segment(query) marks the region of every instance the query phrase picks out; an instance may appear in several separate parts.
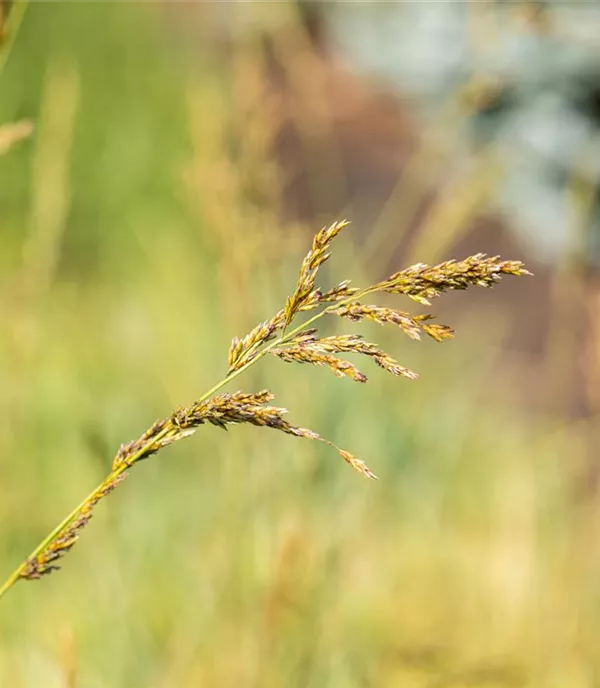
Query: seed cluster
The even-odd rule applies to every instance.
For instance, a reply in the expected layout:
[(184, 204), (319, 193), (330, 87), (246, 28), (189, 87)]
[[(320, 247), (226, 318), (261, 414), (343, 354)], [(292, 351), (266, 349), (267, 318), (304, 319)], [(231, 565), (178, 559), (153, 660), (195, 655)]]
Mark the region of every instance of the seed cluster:
[(362, 337), (356, 334), (331, 336), (319, 339), (314, 335), (305, 335), (284, 348), (274, 348), (270, 352), (287, 362), (295, 362), (308, 363), (327, 366), (339, 377), (347, 376), (359, 382), (367, 382), (367, 377), (348, 361), (338, 358), (333, 354), (346, 353), (353, 353), (365, 356), (372, 359), (380, 367), (394, 375), (401, 376), (411, 379), (416, 379), (419, 375), (399, 364), (389, 355), (374, 344), (363, 341)]
[(374, 286), (374, 291), (382, 291), (395, 294), (403, 294), (424, 305), (431, 305), (430, 300), (449, 290), (464, 290), (471, 286), (493, 287), (505, 275), (522, 276), (531, 274), (520, 261), (501, 261), (498, 256), (489, 256), (479, 253), (460, 261), (450, 260), (434, 266), (430, 266), (420, 263), (394, 274), (384, 281)]
[(229, 350), (228, 359), (229, 373), (233, 372), (241, 368), (249, 363), (257, 352), (256, 350), (259, 346), (268, 342), (275, 338), (278, 331), (284, 326), (285, 320), (285, 315), (283, 309), (269, 320), (260, 323), (243, 338), (234, 337)]
[(315, 286), (318, 270), (329, 258), (331, 254), (328, 251), (334, 238), (338, 235), (341, 230), (348, 225), (347, 221), (333, 223), (330, 227), (321, 229), (314, 237), (312, 247), (303, 260), (297, 285), (292, 295), (287, 299), (284, 310), (285, 314), (285, 326), (289, 324), (300, 309), (315, 298)]
[(113, 491), (119, 483), (127, 477), (127, 473), (122, 473), (115, 477), (109, 476), (105, 482), (80, 506), (77, 513), (43, 549), (27, 559), (22, 566), (21, 577), (25, 579), (38, 579), (42, 576), (60, 568), (55, 562), (69, 551), (75, 544), (80, 536), (80, 531), (88, 524), (92, 517), (92, 512), (97, 503)]
[(326, 262), (331, 254), (327, 252), (333, 240), (342, 229), (350, 223), (341, 220), (321, 229), (315, 236), (310, 250), (303, 260), (297, 284), (293, 294), (287, 298), (285, 306), (270, 319), (260, 323), (243, 338), (233, 337), (228, 356), (229, 373), (236, 371), (250, 363), (255, 358), (259, 347), (275, 338), (278, 332), (285, 329), (290, 323), (296, 314), (313, 309), (323, 304), (334, 302), (347, 298), (359, 290), (350, 286), (350, 281), (344, 281), (325, 292), (315, 288), (317, 272), (322, 264)]
[(286, 421), (283, 416), (287, 413), (287, 409), (279, 407), (266, 405), (276, 397), (269, 389), (253, 394), (238, 392), (231, 394), (223, 394), (217, 395), (205, 401), (198, 402), (189, 407), (180, 408), (173, 414), (171, 421), (175, 427), (181, 429), (192, 428), (207, 423), (226, 429), (228, 425), (233, 424), (248, 423), (256, 426), (276, 429), (295, 436), (316, 439), (317, 435), (309, 430), (295, 426)]
[(161, 441), (157, 439), (164, 430), (166, 425), (166, 421), (162, 420), (156, 422), (136, 440), (126, 444), (122, 444), (112, 462), (112, 470), (116, 470), (122, 467), (126, 467), (132, 464), (134, 457), (138, 460), (146, 458), (155, 453), (161, 448)]
[(370, 320), (382, 324), (392, 324), (401, 328), (411, 339), (420, 340), (422, 332), (439, 342), (452, 338), (455, 330), (446, 325), (428, 323), (434, 316), (428, 314), (411, 316), (406, 312), (394, 309), (372, 305), (364, 305), (358, 302), (353, 302), (335, 309), (332, 313), (352, 321)]

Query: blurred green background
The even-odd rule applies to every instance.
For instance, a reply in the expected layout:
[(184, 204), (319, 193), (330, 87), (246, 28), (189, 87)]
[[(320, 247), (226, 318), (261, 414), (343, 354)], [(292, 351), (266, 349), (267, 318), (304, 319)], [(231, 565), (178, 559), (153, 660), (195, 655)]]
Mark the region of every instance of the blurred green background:
[[(294, 423), (313, 429), (362, 457), (381, 479), (375, 484), (357, 477), (329, 448), (257, 428), (205, 429), (140, 466), (101, 507), (61, 571), (38, 582), (21, 582), (0, 601), (0, 686), (181, 688), (201, 686), (394, 687), (600, 686), (600, 524), (595, 486), (597, 433), (598, 291), (582, 239), (592, 225), (593, 185), (576, 173), (561, 193), (574, 207), (565, 245), (549, 262), (535, 231), (524, 244), (511, 238), (509, 258), (532, 262), (536, 278), (501, 285), (491, 292), (452, 295), (432, 308), (459, 330), (455, 342), (417, 342), (378, 327), (359, 329), (421, 375), (418, 382), (393, 379), (374, 369), (366, 386), (335, 379), (328, 372), (266, 360), (235, 382), (246, 391), (270, 387)], [(457, 132), (487, 113), (499, 87), (476, 74), (465, 76), (433, 123), (413, 101), (399, 130), (401, 175), (390, 161), (391, 151), (360, 124), (363, 112), (373, 130), (388, 131), (370, 117), (368, 76), (334, 62), (318, 29), (319, 4), (265, 3), (32, 3), (0, 75), (0, 125), (30, 120), (35, 129), (0, 157), (0, 559), (2, 578), (103, 478), (120, 443), (137, 437), (156, 418), (200, 395), (225, 374), (228, 343), (283, 306), (312, 235), (321, 225), (348, 214), (353, 228), (340, 238), (324, 276), (333, 283), (342, 279), (374, 280), (401, 260), (437, 260), (443, 255), (494, 250), (496, 240), (476, 224), (492, 207), (496, 164), (488, 145), (468, 148)], [(519, 347), (529, 324), (544, 344)], [(537, 332), (541, 303), (549, 321)]]

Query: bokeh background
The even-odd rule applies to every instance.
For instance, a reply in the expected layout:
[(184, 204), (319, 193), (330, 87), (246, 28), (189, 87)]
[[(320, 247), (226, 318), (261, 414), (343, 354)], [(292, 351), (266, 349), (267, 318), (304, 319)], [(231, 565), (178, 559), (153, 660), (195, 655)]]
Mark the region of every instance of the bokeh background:
[(432, 309), (459, 333), (450, 343), (416, 342), (378, 327), (360, 329), (422, 375), (416, 383), (373, 373), (367, 386), (337, 380), (324, 371), (266, 360), (238, 381), (246, 391), (271, 387), (296, 424), (312, 428), (361, 456), (381, 478), (376, 484), (360, 479), (328, 448), (256, 428), (204, 429), (144, 464), (102, 505), (61, 571), (36, 583), (20, 582), (0, 602), (0, 685), (15, 688), (223, 687), (404, 688), (592, 687), (600, 685), (600, 505), (597, 492), (600, 394), (600, 217), (597, 196), (600, 153), (600, 13), (595, 3), (507, 2), (282, 2), (2, 3), (0, 84), (0, 578), (7, 574), (104, 476), (120, 443), (135, 438), (153, 421), (204, 392), (225, 374), (228, 343), (282, 306), (314, 230), (344, 216), (352, 221), (323, 274), (332, 284), (347, 277), (364, 284), (416, 261), (432, 262), (482, 251), (525, 261), (536, 277), (506, 280), (493, 290), (446, 295)]

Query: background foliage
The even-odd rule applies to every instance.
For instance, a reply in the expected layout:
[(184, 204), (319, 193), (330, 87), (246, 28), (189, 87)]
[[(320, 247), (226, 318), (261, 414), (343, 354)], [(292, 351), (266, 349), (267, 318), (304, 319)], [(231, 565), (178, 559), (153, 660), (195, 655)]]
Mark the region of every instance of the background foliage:
[[(327, 449), (254, 428), (206, 429), (146, 464), (101, 508), (62, 572), (37, 583), (20, 583), (2, 602), (0, 613), (0, 686), (280, 686), (353, 688), (360, 686), (593, 686), (597, 680), (600, 599), (597, 500), (574, 490), (586, 468), (595, 419), (574, 422), (522, 411), (518, 379), (510, 395), (496, 387), (499, 345), (506, 329), (504, 314), (494, 306), (501, 287), (486, 295), (485, 319), (462, 317), (455, 342), (417, 344), (377, 330), (397, 359), (423, 374), (416, 384), (373, 374), (371, 385), (350, 387), (322, 372), (271, 361), (248, 374), (244, 388), (272, 387), (295, 421), (357, 451), (381, 478), (376, 484), (361, 480)], [(255, 46), (242, 44), (228, 68), (196, 38), (175, 32), (160, 4), (32, 4), (0, 80), (0, 123), (32, 119), (36, 132), (0, 159), (0, 562), (6, 573), (102, 478), (116, 449), (176, 405), (192, 400), (224, 374), (229, 341), (275, 311), (292, 286), (312, 228), (282, 218), (277, 187), (286, 180), (268, 151), (278, 132), (261, 91)], [(330, 268), (331, 282), (365, 269), (365, 255), (350, 243)], [(248, 107), (235, 109), (232, 93)]]

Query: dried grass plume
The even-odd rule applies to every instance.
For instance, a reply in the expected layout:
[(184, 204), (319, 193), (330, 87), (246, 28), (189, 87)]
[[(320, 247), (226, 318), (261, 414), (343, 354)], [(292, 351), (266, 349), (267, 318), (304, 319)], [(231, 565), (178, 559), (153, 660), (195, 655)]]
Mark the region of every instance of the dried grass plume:
[(438, 342), (449, 340), (454, 334), (449, 326), (431, 322), (433, 314), (410, 315), (406, 311), (370, 304), (370, 298), (379, 293), (404, 295), (420, 304), (429, 306), (432, 300), (448, 290), (462, 290), (473, 286), (492, 287), (504, 276), (530, 275), (522, 263), (478, 254), (461, 261), (447, 261), (435, 266), (417, 264), (395, 273), (385, 280), (364, 288), (351, 287), (349, 281), (342, 282), (327, 291), (317, 285), (319, 269), (329, 258), (334, 240), (348, 223), (341, 220), (321, 229), (315, 236), (310, 249), (302, 262), (296, 286), (282, 309), (241, 338), (234, 338), (229, 351), (227, 375), (197, 400), (174, 410), (169, 416), (157, 421), (137, 439), (121, 446), (114, 457), (110, 471), (103, 482), (46, 537), (0, 587), (0, 597), (20, 579), (36, 579), (58, 568), (57, 561), (70, 550), (91, 518), (96, 505), (113, 491), (136, 465), (174, 442), (190, 436), (201, 426), (208, 423), (224, 429), (242, 423), (279, 431), (298, 437), (322, 442), (335, 449), (346, 463), (363, 476), (372, 479), (376, 477), (364, 462), (313, 430), (294, 425), (286, 419), (287, 410), (272, 404), (274, 397), (272, 391), (220, 393), (221, 389), (267, 355), (291, 364), (298, 363), (326, 368), (338, 377), (366, 384), (368, 376), (345, 356), (349, 353), (370, 361), (392, 375), (412, 380), (418, 377), (416, 373), (403, 366), (377, 345), (366, 341), (358, 334), (320, 336), (316, 325), (323, 316), (335, 316), (356, 323), (366, 320), (396, 327), (413, 339), (419, 340), (423, 334)]

